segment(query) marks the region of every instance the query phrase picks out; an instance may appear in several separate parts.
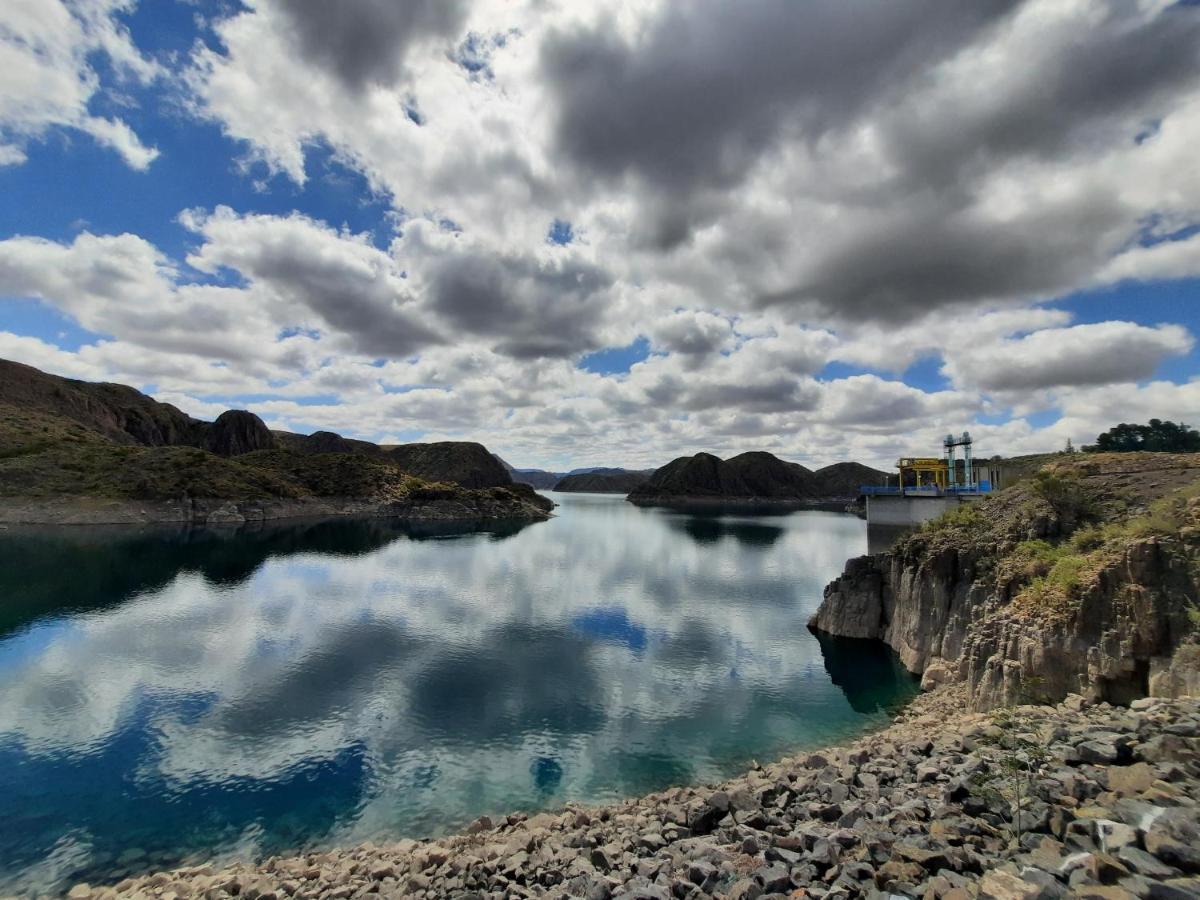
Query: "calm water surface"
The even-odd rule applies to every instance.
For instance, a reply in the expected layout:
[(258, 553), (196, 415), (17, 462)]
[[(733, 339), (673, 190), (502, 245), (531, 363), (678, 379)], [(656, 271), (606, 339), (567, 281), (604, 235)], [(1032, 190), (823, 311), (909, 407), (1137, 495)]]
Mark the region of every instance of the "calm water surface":
[(54, 888), (75, 877), (99, 880), (200, 857), (234, 857), (443, 832), (483, 814), (603, 801), (683, 782), (713, 780), (793, 748), (832, 742), (879, 723), (916, 689), (891, 655), (869, 644), (819, 642), (804, 627), (827, 581), (867, 545), (865, 522), (833, 513), (695, 515), (640, 509), (611, 496), (556, 494), (558, 518), (524, 527), (419, 529), (382, 521), (305, 523), (249, 531), (69, 530), (0, 533), (0, 894)]

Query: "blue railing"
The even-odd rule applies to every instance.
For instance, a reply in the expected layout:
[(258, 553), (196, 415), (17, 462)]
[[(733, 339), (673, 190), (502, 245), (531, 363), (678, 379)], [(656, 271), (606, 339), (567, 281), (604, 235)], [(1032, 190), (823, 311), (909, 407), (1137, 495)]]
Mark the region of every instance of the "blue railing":
[(978, 495), (991, 493), (991, 487), (990, 482), (984, 481), (971, 487), (957, 486), (943, 489), (935, 485), (915, 486), (909, 486), (902, 489), (897, 486), (864, 485), (860, 487), (860, 494), (872, 496), (906, 496), (933, 497), (947, 495)]

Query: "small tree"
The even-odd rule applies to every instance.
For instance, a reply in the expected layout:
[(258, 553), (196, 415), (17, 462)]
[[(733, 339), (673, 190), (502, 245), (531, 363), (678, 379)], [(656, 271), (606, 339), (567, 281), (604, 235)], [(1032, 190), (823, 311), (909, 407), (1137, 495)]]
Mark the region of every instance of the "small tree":
[(1076, 450), (1070, 437), (1067, 437), (1064, 452), (1068, 454), (1072, 454), (1076, 452)]
[(1028, 810), (1034, 797), (1033, 786), (1051, 759), (1050, 753), (1044, 743), (1024, 736), (1033, 726), (1010, 709), (1001, 709), (995, 713), (993, 720), (1000, 730), (1000, 735), (985, 738), (981, 752), (988, 764), (987, 768), (972, 776), (972, 781), (981, 797), (990, 802), (1003, 802), (1010, 809), (1015, 844), (1019, 846), (1024, 832), (1023, 813)]

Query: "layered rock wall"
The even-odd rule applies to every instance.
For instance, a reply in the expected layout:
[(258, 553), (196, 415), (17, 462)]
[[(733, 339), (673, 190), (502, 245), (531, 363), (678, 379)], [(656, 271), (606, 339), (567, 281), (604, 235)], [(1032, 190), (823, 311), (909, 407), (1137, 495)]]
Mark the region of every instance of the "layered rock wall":
[(992, 578), (977, 550), (942, 547), (932, 551), (909, 543), (896, 551), (850, 560), (842, 576), (830, 584), (810, 627), (833, 635), (882, 640), (893, 648), (910, 671), (922, 675), (925, 688), (948, 682), (966, 682), (972, 708), (982, 709), (1034, 700), (1059, 700), (1071, 692), (1093, 699), (1124, 703), (1152, 692), (1165, 696), (1197, 696), (1197, 654), (1189, 649), (1178, 662), (1173, 657), (1194, 631), (1188, 613), (1197, 600), (1196, 571), (1186, 545), (1179, 539), (1148, 537), (1129, 543), (1122, 554), (1088, 581), (1072, 609), (1054, 611), (1032, 610), (1013, 602), (1014, 587)]

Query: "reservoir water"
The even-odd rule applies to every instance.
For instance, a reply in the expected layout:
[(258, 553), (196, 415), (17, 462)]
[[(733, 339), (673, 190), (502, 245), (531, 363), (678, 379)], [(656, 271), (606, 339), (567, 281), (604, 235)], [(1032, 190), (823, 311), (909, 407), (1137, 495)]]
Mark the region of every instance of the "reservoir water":
[(239, 530), (66, 529), (0, 532), (0, 895), (60, 889), (74, 879), (96, 882), (201, 859), (247, 857), (352, 843), (432, 835), (461, 827), (477, 816), (607, 801), (680, 783), (711, 781), (796, 749), (835, 742), (879, 724), (917, 689), (889, 652), (873, 644), (819, 641), (805, 628), (827, 582), (868, 545), (864, 521), (826, 512), (695, 514), (638, 508), (615, 496), (550, 494), (561, 505), (552, 521), (520, 527), (413, 527), (382, 520), (309, 522)]

